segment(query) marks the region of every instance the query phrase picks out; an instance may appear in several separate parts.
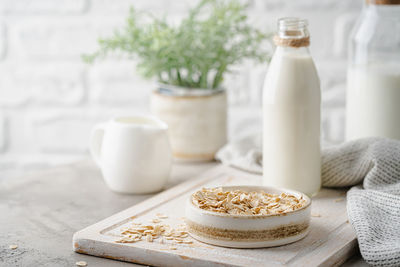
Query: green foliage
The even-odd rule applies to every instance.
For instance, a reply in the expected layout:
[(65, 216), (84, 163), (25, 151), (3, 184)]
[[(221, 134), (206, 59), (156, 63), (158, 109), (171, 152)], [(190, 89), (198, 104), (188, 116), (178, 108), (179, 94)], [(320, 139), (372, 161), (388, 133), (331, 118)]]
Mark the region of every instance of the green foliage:
[(197, 6), (190, 10), (188, 16), (177, 26), (173, 26), (167, 23), (166, 19), (147, 15), (146, 18), (150, 18), (151, 23), (140, 23), (144, 16), (131, 8), (127, 23), (124, 29), (114, 33), (113, 37), (99, 40), (99, 50), (95, 53), (83, 56), (84, 60), (89, 63), (100, 57), (104, 57), (111, 52), (122, 52), (138, 61), (137, 69), (146, 77), (152, 77), (156, 76), (159, 82), (190, 88), (218, 88), (223, 80), (224, 75), (232, 65), (236, 64), (247, 58), (262, 62), (269, 59), (268, 47), (262, 47), (263, 42), (268, 39), (271, 35), (263, 33), (249, 25), (245, 11), (247, 6), (236, 0), (203, 0)]

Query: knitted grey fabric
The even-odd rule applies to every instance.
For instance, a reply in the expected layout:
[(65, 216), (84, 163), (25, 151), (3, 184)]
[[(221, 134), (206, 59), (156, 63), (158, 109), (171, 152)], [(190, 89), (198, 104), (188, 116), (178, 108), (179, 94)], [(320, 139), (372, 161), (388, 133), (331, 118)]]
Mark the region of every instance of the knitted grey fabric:
[(370, 138), (345, 143), (336, 147), (324, 149), (322, 153), (322, 176), (324, 186), (340, 187), (353, 185), (363, 182), (363, 186), (354, 187), (347, 193), (347, 210), (349, 219), (356, 232), (362, 256), (369, 264), (379, 266), (400, 266), (400, 141), (384, 139)]
[[(358, 185), (349, 190), (347, 197), (347, 210), (349, 219), (356, 232), (362, 257), (370, 264), (377, 266), (400, 266), (400, 141), (377, 138), (366, 138), (322, 149), (322, 185), (329, 187), (344, 187)], [(262, 173), (260, 146), (251, 148), (253, 157), (248, 157), (250, 149), (242, 149), (239, 153), (229, 145), (216, 155), (222, 162), (242, 169)], [(237, 153), (228, 161), (226, 155), (232, 155), (232, 149)], [(249, 140), (253, 139), (248, 137), (245, 141), (247, 148), (251, 147)], [(254, 151), (257, 151), (258, 155), (254, 157)], [(260, 142), (253, 142), (253, 145), (260, 144)], [(249, 164), (252, 158), (257, 159)], [(243, 144), (238, 145), (243, 148)]]

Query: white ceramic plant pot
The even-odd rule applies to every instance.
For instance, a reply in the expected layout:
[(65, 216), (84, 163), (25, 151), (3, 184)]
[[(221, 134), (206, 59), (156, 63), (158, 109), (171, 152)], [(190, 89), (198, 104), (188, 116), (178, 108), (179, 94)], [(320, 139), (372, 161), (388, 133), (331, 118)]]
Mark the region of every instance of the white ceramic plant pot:
[(151, 99), (151, 109), (153, 114), (169, 125), (169, 137), (174, 158), (180, 161), (206, 161), (213, 160), (215, 153), (227, 142), (227, 99), (225, 90), (221, 89), (189, 89), (167, 85), (159, 85), (158, 89), (153, 91)]

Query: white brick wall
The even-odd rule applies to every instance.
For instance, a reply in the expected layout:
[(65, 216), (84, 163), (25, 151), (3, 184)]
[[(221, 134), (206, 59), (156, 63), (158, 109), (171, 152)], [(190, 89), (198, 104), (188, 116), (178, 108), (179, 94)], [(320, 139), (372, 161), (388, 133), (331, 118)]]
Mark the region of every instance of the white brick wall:
[[(136, 74), (132, 62), (113, 58), (88, 66), (81, 62), (80, 55), (94, 50), (97, 46), (96, 41), (99, 36), (107, 36), (117, 27), (123, 24), (130, 5), (142, 10), (151, 11), (157, 15), (167, 13), (173, 21), (179, 21), (194, 1), (186, 0), (31, 0), (1, 0), (0, 6), (0, 170), (4, 174), (8, 170), (29, 169), (76, 160), (87, 156), (87, 146), (90, 129), (97, 123), (115, 115), (137, 112), (148, 112), (148, 99), (154, 82), (145, 80)], [(309, 19), (312, 41), (311, 50), (321, 77), (323, 106), (322, 127), (325, 140), (340, 142), (344, 136), (344, 117), (347, 38), (361, 8), (363, 0), (250, 0), (249, 16), (252, 23), (262, 29), (274, 29), (277, 18), (285, 16), (297, 16)], [(234, 72), (226, 76), (225, 85), (229, 90), (230, 114), (229, 129), (231, 138), (260, 128), (262, 83), (267, 68), (266, 64), (257, 66), (247, 62), (234, 68)]]
[(91, 90), (90, 91), (89, 102), (97, 105), (98, 106), (134, 106), (144, 108), (146, 107), (149, 101), (150, 88), (153, 88), (154, 82), (145, 79), (135, 74), (135, 70), (132, 62), (122, 61), (118, 61), (116, 62), (100, 62), (89, 68), (88, 79), (88, 86)]
[(67, 14), (80, 14), (86, 11), (88, 6), (88, 0), (60, 0), (56, 1), (50, 0), (2, 0), (0, 3), (0, 12), (6, 15), (44, 15), (48, 14), (52, 15)]

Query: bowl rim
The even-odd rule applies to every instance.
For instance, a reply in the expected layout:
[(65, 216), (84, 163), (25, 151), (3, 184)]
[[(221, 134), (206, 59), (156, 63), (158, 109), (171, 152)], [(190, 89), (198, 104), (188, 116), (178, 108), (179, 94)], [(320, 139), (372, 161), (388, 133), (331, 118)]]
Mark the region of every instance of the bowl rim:
[(310, 206), (312, 202), (311, 198), (302, 192), (290, 189), (269, 186), (245, 185), (234, 185), (232, 186), (217, 186), (211, 188), (220, 188), (229, 190), (230, 189), (248, 189), (248, 191), (255, 190), (262, 190), (268, 193), (267, 189), (268, 190), (272, 190), (279, 191), (296, 195), (300, 195), (306, 200), (306, 204), (300, 208), (295, 210), (282, 213), (278, 214), (273, 214), (251, 215), (247, 215), (220, 213), (218, 212), (205, 210), (195, 206), (192, 200), (192, 197), (195, 192), (191, 193), (188, 200), (190, 207), (201, 213), (208, 215), (220, 217), (230, 218), (251, 219), (259, 219), (275, 217), (286, 216), (302, 211), (306, 209)]

